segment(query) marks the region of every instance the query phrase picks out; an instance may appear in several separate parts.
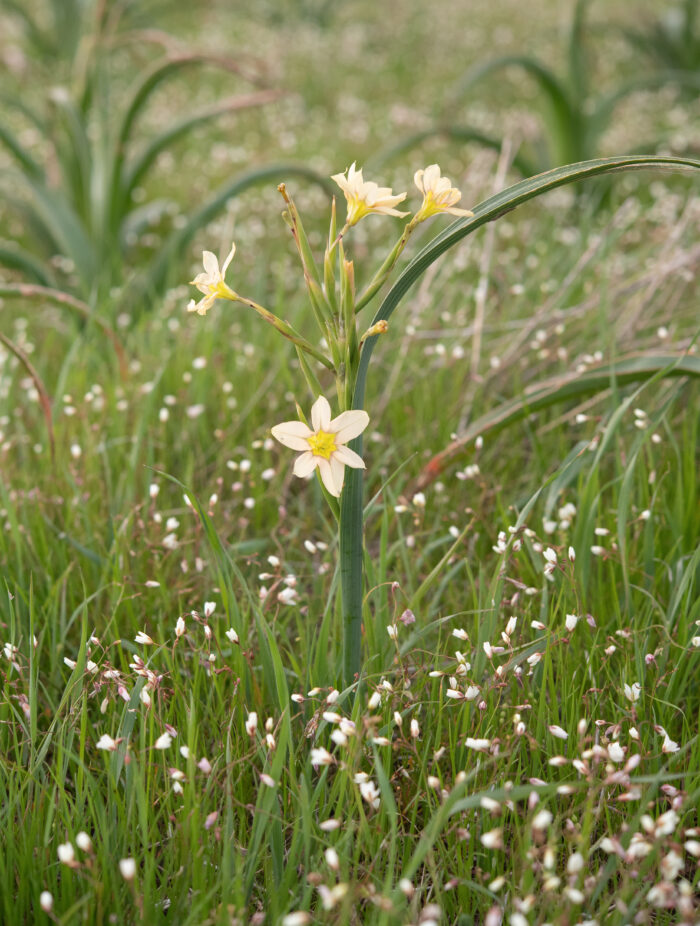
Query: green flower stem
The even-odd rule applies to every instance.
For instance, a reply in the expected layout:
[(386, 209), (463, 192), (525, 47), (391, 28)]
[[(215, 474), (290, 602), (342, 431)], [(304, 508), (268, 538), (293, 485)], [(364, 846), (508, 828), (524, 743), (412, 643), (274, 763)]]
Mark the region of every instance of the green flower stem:
[(415, 217), (407, 223), (400, 238), (362, 294), (358, 297), (355, 308), (357, 313), (368, 304), (381, 288), (388, 278), (417, 224)]
[(291, 229), (303, 267), (306, 282), (310, 292), (314, 306), (314, 310), (319, 312), (324, 321), (325, 325), (332, 329), (334, 325), (333, 313), (329, 302), (323, 292), (322, 281), (298, 211), (283, 182), (278, 188), (287, 205), (286, 218)]
[(331, 216), (328, 240), (324, 258), (324, 284), (325, 294), (334, 315), (336, 314), (338, 309), (335, 288), (335, 270), (337, 262), (336, 247), (337, 236), (336, 217), (336, 201), (334, 196), (331, 206)]
[(291, 341), (299, 348), (312, 356), (330, 370), (334, 370), (333, 362), (298, 333), (286, 322), (252, 300), (234, 293), (232, 301), (240, 302), (252, 308), (257, 314), (274, 327), (285, 337)]
[[(362, 637), (363, 571), (363, 473), (361, 469), (347, 468), (345, 484), (340, 501), (339, 543), (342, 616), (343, 624), (343, 680), (346, 687), (352, 685), (361, 672)], [(362, 436), (348, 443), (350, 448), (361, 454), (362, 450)]]
[(311, 367), (303, 350), (297, 345), (295, 345), (297, 355), (300, 367), (314, 400), (324, 393), (319, 381)]

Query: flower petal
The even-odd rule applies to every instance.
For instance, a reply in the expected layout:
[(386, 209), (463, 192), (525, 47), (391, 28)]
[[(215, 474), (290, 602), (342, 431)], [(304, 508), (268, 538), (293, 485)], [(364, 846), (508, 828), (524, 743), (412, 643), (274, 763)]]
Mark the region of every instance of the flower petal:
[(352, 468), (365, 469), (365, 464), (361, 457), (356, 452), (343, 445), (338, 447), (336, 451), (334, 451), (333, 457), (338, 459), (342, 463)]
[(317, 432), (321, 430), (327, 432), (329, 431), (331, 420), (331, 410), (330, 405), (324, 396), (319, 396), (311, 409), (311, 418), (313, 430)]
[(211, 277), (219, 276), (219, 264), (216, 255), (210, 251), (203, 251), (203, 264), (205, 272)]
[(309, 429), (307, 425), (300, 421), (288, 421), (275, 426), (271, 428), (271, 432), (275, 439), (284, 445), (294, 450), (305, 452), (309, 450), (308, 438), (313, 432)]
[(333, 481), (336, 487), (338, 496), (341, 494), (344, 482), (344, 472), (345, 466), (338, 457), (337, 453), (334, 453), (331, 457), (330, 462), (331, 472)]
[(440, 179), (441, 173), (440, 167), (436, 163), (428, 166), (425, 170), (423, 179), (425, 190), (433, 190)]
[(317, 464), (322, 481), (328, 492), (335, 497), (339, 497), (342, 486), (342, 483), (339, 489), (335, 483), (330, 462), (323, 458), (317, 457)]
[(231, 249), (224, 262), (221, 271), (222, 277), (225, 276), (227, 269), (233, 258), (235, 254), (236, 248), (235, 242), (233, 242)]
[(425, 190), (423, 182), (424, 169), (420, 169), (415, 172), (414, 177), (414, 182), (420, 193), (424, 194)]
[(309, 476), (317, 466), (318, 457), (315, 457), (311, 451), (305, 451), (295, 460), (293, 471), (295, 476), (303, 478)]
[(330, 430), (336, 434), (336, 443), (343, 444), (356, 437), (365, 430), (369, 422), (369, 415), (363, 410), (350, 410), (342, 413), (330, 422)]

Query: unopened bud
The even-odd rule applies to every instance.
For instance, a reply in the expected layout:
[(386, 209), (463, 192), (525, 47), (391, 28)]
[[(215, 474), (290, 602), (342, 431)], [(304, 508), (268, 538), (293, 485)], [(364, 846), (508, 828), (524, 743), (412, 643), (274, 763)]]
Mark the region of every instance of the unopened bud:
[(387, 320), (381, 319), (373, 325), (365, 332), (360, 340), (360, 344), (370, 337), (376, 336), (387, 332), (389, 326)]

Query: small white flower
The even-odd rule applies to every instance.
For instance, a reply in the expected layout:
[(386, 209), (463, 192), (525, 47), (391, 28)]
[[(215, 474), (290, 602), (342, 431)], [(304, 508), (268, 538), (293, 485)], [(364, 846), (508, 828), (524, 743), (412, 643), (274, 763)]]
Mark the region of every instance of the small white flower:
[(611, 761), (617, 763), (623, 762), (625, 758), (625, 750), (618, 742), (613, 742), (608, 747), (608, 755)]
[(374, 809), (377, 809), (380, 805), (380, 792), (375, 783), (371, 781), (360, 782), (359, 787), (362, 798)]
[(357, 170), (354, 162), (347, 171), (347, 175), (339, 173), (331, 177), (343, 191), (347, 204), (347, 227), (353, 226), (363, 217), (372, 213), (400, 217), (404, 217), (409, 214), (399, 211), (394, 208), (406, 198), (406, 193), (395, 195), (390, 188), (379, 187), (375, 182), (363, 180), (362, 169)]
[(101, 750), (112, 751), (116, 750), (118, 744), (112, 737), (107, 734), (103, 734), (97, 742), (96, 744), (96, 748)]
[(89, 835), (86, 832), (82, 831), (76, 835), (76, 844), (83, 852), (90, 853), (93, 847), (92, 841)]
[(173, 739), (170, 733), (166, 731), (157, 739), (154, 745), (154, 748), (160, 750), (165, 750), (169, 748), (172, 744)]
[(176, 638), (178, 639), (184, 635), (186, 631), (186, 626), (184, 618), (181, 615), (176, 622), (175, 630)]
[(323, 747), (316, 748), (312, 748), (310, 754), (310, 761), (312, 766), (316, 767), (330, 765), (334, 762), (333, 756)]
[(363, 410), (345, 411), (332, 420), (329, 402), (320, 395), (310, 410), (313, 430), (301, 421), (290, 421), (271, 427), (272, 434), (281, 444), (301, 453), (294, 464), (294, 475), (306, 478), (318, 467), (323, 484), (331, 495), (339, 497), (343, 487), (345, 466), (364, 469), (365, 465), (361, 457), (345, 445), (364, 431), (369, 422), (369, 415)]
[(555, 737), (564, 740), (568, 739), (568, 733), (564, 729), (557, 725), (550, 725), (548, 729), (551, 734)]
[(684, 861), (682, 856), (672, 849), (669, 853), (662, 858), (660, 863), (661, 873), (666, 881), (671, 882), (675, 880), (684, 868)]
[(567, 614), (565, 620), (565, 624), (567, 631), (572, 632), (575, 628), (577, 624), (579, 619), (577, 615), (571, 614)]
[(541, 809), (532, 820), (532, 828), (539, 831), (546, 830), (552, 822), (553, 816), (551, 812), (545, 808)]
[(136, 861), (132, 858), (125, 858), (120, 860), (119, 861), (119, 870), (124, 880), (131, 881), (135, 878), (136, 872)]
[(254, 736), (257, 729), (258, 723), (258, 719), (257, 712), (250, 712), (247, 718), (245, 723), (245, 727), (246, 731), (249, 736)]
[(662, 746), (662, 752), (665, 754), (672, 754), (678, 752), (680, 748), (677, 742), (673, 741), (665, 732), (665, 737)]
[(236, 644), (240, 641), (237, 632), (233, 628), (229, 628), (225, 633), (226, 636), (232, 643)]
[(208, 601), (204, 603), (204, 615), (206, 619), (212, 616), (216, 608), (216, 602), (212, 601)]
[(490, 739), (482, 739), (467, 737), (465, 741), (465, 746), (476, 751), (485, 752), (489, 750), (491, 743)]
[(311, 922), (311, 918), (309, 914), (303, 911), (295, 911), (283, 917), (282, 922), (282, 926), (306, 926)]
[(499, 849), (503, 847), (502, 834), (502, 830), (498, 828), (482, 834), (480, 842), (488, 849)]
[(634, 702), (638, 701), (640, 697), (641, 693), (641, 685), (636, 682), (631, 686), (624, 684), (624, 690), (625, 696), (629, 701)]
[(153, 639), (147, 634), (143, 631), (139, 631), (135, 637), (135, 641), (137, 644), (148, 645), (154, 645)]
[(42, 891), (40, 895), (39, 902), (42, 910), (47, 913), (51, 912), (53, 908), (53, 902), (54, 902), (52, 894), (48, 891)]
[(75, 851), (70, 841), (63, 844), (59, 844), (57, 848), (57, 855), (60, 862), (67, 865), (71, 865), (75, 859)]

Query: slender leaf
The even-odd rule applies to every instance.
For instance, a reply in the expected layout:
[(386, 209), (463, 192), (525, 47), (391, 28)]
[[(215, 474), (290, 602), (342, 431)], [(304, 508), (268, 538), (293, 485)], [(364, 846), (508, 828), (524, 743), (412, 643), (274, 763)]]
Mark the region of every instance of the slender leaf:
[(0, 245), (0, 265), (23, 272), (26, 275), (35, 280), (40, 284), (48, 287), (52, 286), (53, 281), (47, 270), (45, 263), (41, 261), (28, 252), (14, 244), (10, 247)]
[(0, 341), (20, 362), (24, 366), (33, 382), (38, 394), (40, 403), (45, 420), (49, 437), (52, 461), (55, 455), (55, 441), (52, 422), (51, 400), (40, 376), (27, 355), (21, 348), (0, 332)]
[(136, 157), (125, 172), (122, 195), (126, 204), (133, 190), (141, 181), (160, 153), (195, 127), (225, 114), (262, 105), (277, 100), (283, 95), (283, 91), (270, 89), (227, 99), (193, 113), (174, 123), (150, 142), (143, 152)]
[(523, 396), (503, 403), (471, 423), (462, 435), (444, 450), (432, 457), (419, 476), (416, 490), (424, 488), (438, 478), (447, 466), (464, 453), (478, 436), (507, 427), (542, 409), (599, 392), (610, 387), (613, 381), (620, 385), (643, 381), (660, 372), (665, 376), (687, 376), (700, 377), (700, 358), (693, 355), (653, 354), (620, 358), (611, 364), (602, 364), (580, 373), (573, 373), (555, 377), (529, 387)]

